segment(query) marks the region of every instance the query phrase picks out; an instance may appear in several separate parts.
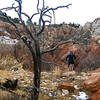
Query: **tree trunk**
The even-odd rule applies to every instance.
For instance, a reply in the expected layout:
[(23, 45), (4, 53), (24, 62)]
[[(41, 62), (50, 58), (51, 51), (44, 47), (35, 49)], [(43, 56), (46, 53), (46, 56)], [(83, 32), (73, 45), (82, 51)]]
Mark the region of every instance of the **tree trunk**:
[(38, 100), (39, 96), (40, 85), (41, 71), (41, 59), (40, 48), (38, 40), (37, 40), (35, 41), (34, 42), (35, 46), (33, 47), (35, 47), (35, 51), (34, 64), (34, 70), (33, 68), (34, 72), (34, 84), (33, 88), (35, 85), (35, 89), (34, 87), (32, 91), (34, 92), (32, 93), (31, 94), (31, 100)]

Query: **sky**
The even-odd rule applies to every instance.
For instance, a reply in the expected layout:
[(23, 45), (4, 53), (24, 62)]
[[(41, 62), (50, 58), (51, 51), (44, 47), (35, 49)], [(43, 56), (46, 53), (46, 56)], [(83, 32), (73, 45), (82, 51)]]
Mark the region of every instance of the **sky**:
[[(66, 5), (70, 3), (72, 3), (72, 5), (68, 7), (70, 8), (68, 9), (65, 8), (59, 9), (55, 12), (56, 23), (59, 24), (63, 22), (67, 23), (71, 22), (71, 23), (75, 22), (73, 23), (78, 23), (82, 25), (82, 26), (87, 22), (91, 22), (96, 18), (100, 17), (100, 0), (45, 0), (45, 5), (51, 7), (56, 7), (62, 5)], [(29, 15), (33, 15), (31, 14), (36, 12), (36, 1), (38, 0), (21, 0), (23, 1), (22, 6), (23, 4), (23, 12), (25, 12)], [(13, 0), (0, 0), (0, 8), (8, 7), (11, 6), (13, 2), (16, 2)], [(15, 11), (11, 11), (7, 13), (9, 14), (7, 15), (13, 16), (11, 17), (16, 17), (16, 13), (13, 12)], [(41, 1), (43, 0), (39, 0)]]

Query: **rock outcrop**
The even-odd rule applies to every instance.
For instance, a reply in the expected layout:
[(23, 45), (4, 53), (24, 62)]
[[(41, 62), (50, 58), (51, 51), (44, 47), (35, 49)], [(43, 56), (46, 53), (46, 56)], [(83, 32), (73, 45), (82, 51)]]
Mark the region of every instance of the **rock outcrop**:
[(87, 30), (91, 31), (92, 38), (96, 41), (98, 41), (96, 42), (100, 41), (100, 18), (96, 18), (93, 22), (88, 22), (84, 25), (83, 30), (85, 31), (89, 31)]
[(92, 36), (96, 38), (100, 38), (100, 18), (98, 18), (94, 20), (92, 24), (92, 32), (93, 30)]
[(91, 92), (91, 100), (99, 100), (100, 98), (100, 68), (98, 69), (94, 70), (96, 71), (91, 72), (91, 76), (89, 76), (87, 80), (84, 81), (83, 86), (84, 88), (90, 92)]
[(92, 26), (92, 23), (91, 22), (87, 22), (87, 24), (86, 22), (83, 28), (84, 32), (85, 31), (91, 30)]
[(100, 100), (100, 88), (98, 91), (91, 96), (91, 100)]

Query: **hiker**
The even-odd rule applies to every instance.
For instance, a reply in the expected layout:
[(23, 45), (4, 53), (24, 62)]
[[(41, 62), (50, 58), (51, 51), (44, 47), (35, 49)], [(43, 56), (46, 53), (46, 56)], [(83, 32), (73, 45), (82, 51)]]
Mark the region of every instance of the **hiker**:
[(66, 59), (68, 62), (68, 67), (70, 71), (74, 70), (75, 66), (75, 62), (76, 56), (74, 55), (72, 51), (71, 50), (67, 56), (66, 55)]

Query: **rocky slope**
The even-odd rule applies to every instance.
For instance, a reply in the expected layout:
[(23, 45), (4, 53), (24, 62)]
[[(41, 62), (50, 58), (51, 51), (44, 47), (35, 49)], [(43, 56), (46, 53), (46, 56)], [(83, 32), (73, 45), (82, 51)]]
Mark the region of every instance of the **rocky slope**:
[[(91, 69), (95, 67), (99, 67), (100, 63), (100, 52), (99, 35), (99, 25), (100, 19), (98, 18), (91, 23), (89, 23), (89, 22), (84, 25), (84, 27), (75, 28), (70, 26), (66, 24), (62, 24), (61, 26), (55, 26), (57, 27), (51, 26), (46, 26), (44, 33), (40, 36), (40, 45), (42, 50), (45, 50), (53, 47), (60, 42), (62, 42), (67, 40), (71, 40), (75, 41), (71, 43), (67, 43), (63, 45), (58, 47), (55, 51), (45, 54), (42, 56), (44, 60), (43, 63), (43, 69), (50, 69), (52, 65), (53, 66), (57, 65), (62, 66), (62, 70), (65, 67), (67, 67), (66, 60), (65, 62), (64, 58), (68, 51), (72, 50), (76, 55), (77, 57), (77, 64), (76, 62), (77, 68), (75, 69), (80, 68), (78, 69), (85, 68), (91, 68)], [(12, 47), (12, 52), (15, 57), (16, 55), (16, 57), (19, 62), (23, 62), (23, 66), (27, 68), (32, 65), (32, 61), (27, 50), (27, 49), (23, 43), (19, 41), (19, 42)], [(11, 37), (12, 38), (19, 38), (13, 33), (15, 33), (15, 29), (9, 24), (5, 22), (0, 21), (0, 31), (1, 31), (0, 35), (6, 35)], [(25, 31), (21, 25), (18, 25), (18, 27), (20, 31), (22, 34), (26, 34)], [(10, 48), (8, 44), (9, 50), (3, 52), (5, 53), (2, 54), (9, 54), (11, 49)], [(1, 46), (1, 53), (3, 48)], [(21, 55), (23, 56), (20, 56)]]
[[(83, 27), (77, 28), (71, 27), (65, 24), (59, 27), (53, 27), (51, 26), (46, 28), (43, 34), (40, 38), (41, 49), (45, 50), (53, 47), (60, 42), (63, 42), (69, 39), (74, 40), (74, 42), (66, 43), (58, 47), (55, 51), (47, 53), (43, 55), (42, 56), (43, 60), (43, 64), (41, 76), (41, 77), (40, 100), (76, 100), (76, 97), (79, 97), (79, 92), (83, 91), (84, 92), (89, 96), (87, 97), (92, 99), (90, 100), (99, 100), (100, 96), (100, 69), (97, 69), (98, 68), (100, 67), (100, 43), (98, 42), (100, 38), (99, 37), (99, 24), (100, 20), (99, 18), (95, 20), (93, 21), (95, 22), (84, 24), (86, 25), (82, 28)], [(32, 63), (33, 63), (28, 51), (24, 44), (21, 42), (17, 42), (13, 44), (7, 44), (1, 43), (0, 46), (0, 83), (2, 83), (6, 81), (6, 79), (13, 79), (17, 78), (18, 80), (18, 85), (17, 89), (13, 91), (9, 91), (1, 90), (1, 87), (0, 90), (0, 98), (1, 100), (6, 98), (6, 100), (10, 98), (10, 99), (17, 98), (14, 100), (27, 100), (28, 97), (30, 97), (30, 93), (29, 93), (33, 82), (33, 78), (34, 76), (32, 72), (28, 71), (29, 68), (32, 69)], [(3, 22), (0, 21), (0, 36), (4, 35), (9, 36), (14, 39), (17, 38), (19, 41), (19, 38), (14, 34), (12, 33), (15, 33), (15, 30), (10, 24)], [(71, 50), (74, 52), (77, 57), (76, 62), (76, 67), (75, 71), (68, 71), (67, 64), (65, 57), (68, 51), (70, 51)], [(19, 29), (21, 29), (22, 34), (26, 34), (22, 26), (18, 25)], [(95, 69), (97, 70), (93, 71), (88, 71), (88, 69), (91, 70)], [(24, 69), (22, 68), (26, 69), (28, 70), (22, 70)]]

